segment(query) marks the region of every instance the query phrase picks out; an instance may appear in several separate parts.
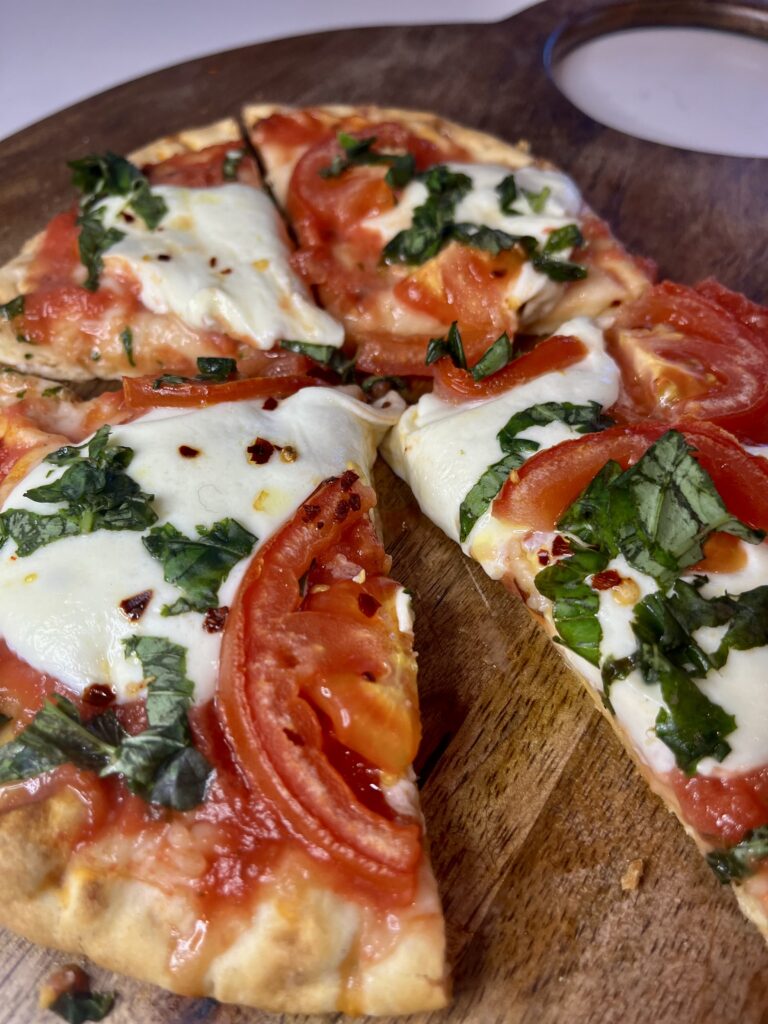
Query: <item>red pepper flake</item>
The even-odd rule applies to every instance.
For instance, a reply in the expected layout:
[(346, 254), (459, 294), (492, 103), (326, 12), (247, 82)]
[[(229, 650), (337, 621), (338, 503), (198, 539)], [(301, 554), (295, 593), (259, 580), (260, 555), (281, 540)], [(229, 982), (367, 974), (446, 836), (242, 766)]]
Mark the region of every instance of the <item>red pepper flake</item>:
[(91, 706), (98, 707), (106, 707), (113, 703), (116, 698), (116, 694), (112, 687), (106, 684), (92, 684), (85, 688), (83, 695), (83, 702)]
[(119, 606), (121, 610), (130, 621), (135, 622), (141, 618), (152, 598), (153, 594), (153, 590), (146, 590), (122, 600)]
[(260, 465), (266, 464), (274, 453), (275, 447), (271, 442), (258, 436), (254, 441), (246, 450), (252, 463)]
[(381, 606), (380, 602), (371, 595), (366, 592), (361, 592), (358, 596), (358, 604), (361, 612), (367, 617), (372, 617)]
[(376, 680), (375, 676), (372, 672), (366, 671), (362, 673), (362, 678), (370, 682), (375, 682)]
[(358, 479), (358, 475), (351, 470), (347, 470), (342, 475), (339, 480), (341, 490), (347, 493)]
[(572, 553), (572, 549), (568, 540), (559, 533), (555, 538), (552, 545), (552, 553), (554, 557), (560, 557), (564, 555)]
[(538, 560), (540, 565), (545, 566), (549, 564), (550, 558), (549, 553), (544, 549), (540, 549), (537, 554)]
[(272, 411), (278, 407), (278, 400), (273, 396), (269, 396), (264, 402), (262, 408), (266, 411)]
[(339, 522), (343, 522), (348, 517), (350, 510), (349, 502), (342, 498), (337, 504), (334, 513), (334, 519)]
[(157, 261), (167, 262), (171, 260), (171, 254), (162, 253), (157, 255)]
[(223, 630), (228, 616), (229, 610), (228, 606), (208, 609), (203, 620), (203, 628), (209, 633), (217, 633)]
[(361, 507), (361, 499), (360, 495), (356, 493), (352, 493), (349, 497), (349, 506), (352, 511), (359, 511)]
[(180, 445), (178, 449), (180, 455), (185, 458), (195, 458), (200, 454), (200, 450), (190, 446), (186, 445)]
[(620, 585), (622, 582), (622, 578), (616, 570), (610, 569), (593, 574), (591, 585), (593, 589), (600, 591), (608, 590)]
[(136, 219), (134, 215), (124, 210), (121, 215), (123, 220), (127, 223), (133, 223)]
[(217, 265), (217, 258), (214, 256), (212, 256), (209, 261), (209, 266), (214, 269)]
[(232, 268), (224, 268), (219, 272), (221, 276), (226, 276), (232, 273)]
[(302, 506), (302, 517), (304, 522), (311, 522), (318, 516), (321, 510), (320, 506), (315, 504), (306, 504)]

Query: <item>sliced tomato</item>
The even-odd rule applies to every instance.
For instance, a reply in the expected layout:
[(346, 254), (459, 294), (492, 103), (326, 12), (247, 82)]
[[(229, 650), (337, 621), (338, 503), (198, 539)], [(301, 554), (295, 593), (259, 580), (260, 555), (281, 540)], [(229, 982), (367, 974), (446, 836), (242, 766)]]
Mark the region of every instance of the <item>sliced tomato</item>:
[(546, 373), (561, 371), (583, 359), (587, 353), (587, 348), (580, 339), (570, 336), (554, 336), (536, 345), (531, 351), (520, 356), (496, 373), (480, 380), (475, 380), (470, 371), (456, 367), (448, 357), (439, 360), (435, 366), (435, 393), (443, 400), (454, 403), (458, 403), (493, 397)]
[(768, 461), (748, 454), (733, 436), (713, 425), (694, 421), (682, 421), (676, 424), (650, 423), (645, 425), (619, 426), (563, 443), (537, 453), (507, 480), (493, 506), (493, 515), (517, 525), (533, 530), (552, 531), (560, 517), (608, 461), (616, 461), (625, 469), (639, 460), (648, 448), (670, 428), (680, 430), (694, 450), (694, 456), (711, 476), (717, 490), (731, 513), (752, 527), (768, 530)]
[(673, 773), (670, 780), (681, 806), (683, 818), (707, 839), (716, 844), (732, 845), (739, 842), (747, 831), (768, 824), (768, 767), (740, 775), (723, 777), (687, 776), (682, 772)]
[(768, 443), (768, 312), (711, 281), (696, 289), (666, 281), (646, 292), (641, 298), (623, 308), (607, 336), (609, 348), (622, 371), (622, 391), (614, 410), (616, 417), (626, 422), (651, 419), (667, 422), (690, 417), (714, 422), (746, 442)]
[[(237, 765), (250, 786), (269, 800), (288, 829), (322, 859), (330, 858), (344, 869), (406, 898), (412, 896), (420, 853), (420, 829), (414, 821), (387, 818), (365, 805), (326, 755), (322, 721), (327, 715), (336, 736), (379, 769), (400, 771), (411, 761), (418, 739), (414, 657), (408, 640), (396, 627), (390, 582), (377, 573), (383, 556), (370, 531), (361, 528), (376, 497), (352, 472), (321, 485), (291, 520), (253, 559), (230, 610), (223, 638), (217, 708)], [(312, 583), (313, 562), (330, 582)], [(304, 576), (310, 592), (303, 598), (300, 582)]]
[[(215, 186), (229, 183), (233, 180), (256, 187), (261, 186), (261, 176), (253, 156), (246, 152), (241, 141), (232, 141), (204, 148), (198, 151), (179, 153), (163, 161), (143, 167), (143, 171), (152, 185), (172, 185), (190, 188)], [(224, 169), (228, 154), (235, 152), (243, 154), (234, 169), (235, 178), (225, 177)]]
[(323, 385), (317, 378), (303, 376), (277, 376), (240, 379), (218, 383), (198, 382), (192, 380), (177, 384), (160, 384), (156, 386), (157, 378), (151, 376), (136, 378), (123, 378), (123, 390), (126, 407), (133, 410), (142, 410), (156, 408), (200, 408), (216, 404), (272, 397), (286, 397), (305, 387)]

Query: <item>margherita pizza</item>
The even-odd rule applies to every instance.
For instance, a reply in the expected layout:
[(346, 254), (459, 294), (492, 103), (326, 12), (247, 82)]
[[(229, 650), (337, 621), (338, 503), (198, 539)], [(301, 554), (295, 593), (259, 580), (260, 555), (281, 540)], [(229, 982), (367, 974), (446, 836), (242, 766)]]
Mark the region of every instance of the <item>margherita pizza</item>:
[[(515, 590), (554, 637), (643, 772), (764, 932), (768, 921), (768, 717), (762, 683), (768, 647), (767, 311), (709, 280), (696, 288), (654, 282), (651, 264), (624, 251), (565, 174), (527, 151), (429, 115), (367, 107), (284, 108), (271, 105), (246, 109), (247, 144), (232, 120), (152, 144), (129, 160), (111, 153), (72, 160), (78, 204), (58, 215), (0, 275), (0, 607), (0, 708), (5, 720), (0, 756), (0, 920), (33, 939), (180, 992), (287, 1012), (405, 1013), (444, 1006), (448, 992), (443, 919), (428, 859), (412, 765), (421, 738), (410, 605), (376, 533), (370, 475), (378, 444), (431, 518), (490, 574)], [(391, 387), (419, 400), (408, 408)]]

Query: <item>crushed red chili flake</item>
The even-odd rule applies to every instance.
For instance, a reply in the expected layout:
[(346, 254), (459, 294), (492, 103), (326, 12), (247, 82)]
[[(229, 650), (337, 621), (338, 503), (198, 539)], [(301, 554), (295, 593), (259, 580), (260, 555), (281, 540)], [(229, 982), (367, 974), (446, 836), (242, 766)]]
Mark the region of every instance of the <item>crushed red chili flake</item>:
[(153, 594), (153, 590), (146, 590), (129, 597), (120, 602), (119, 606), (121, 610), (130, 621), (135, 622), (141, 618), (152, 598)]
[(335, 520), (339, 522), (343, 522), (349, 514), (350, 510), (350, 506), (348, 501), (342, 498), (337, 504), (334, 513)]
[(220, 275), (224, 276), (228, 275), (232, 273), (232, 268), (225, 268), (220, 271)]
[(552, 545), (552, 553), (554, 557), (560, 557), (564, 555), (572, 553), (572, 549), (568, 540), (559, 533), (555, 538)]
[(171, 260), (171, 254), (162, 253), (157, 255), (157, 261), (167, 262)]
[(358, 596), (358, 604), (361, 611), (366, 617), (372, 617), (381, 606), (379, 601), (371, 595), (366, 592), (361, 592)]
[(271, 411), (277, 408), (279, 403), (277, 399), (273, 396), (269, 396), (264, 402), (262, 408), (266, 411)]
[(190, 446), (186, 445), (180, 445), (178, 449), (180, 455), (185, 458), (195, 458), (200, 454), (200, 450)]
[(265, 439), (257, 437), (251, 445), (246, 448), (250, 461), (255, 464), (262, 465), (268, 462), (275, 450), (275, 446), (269, 441)]
[(304, 522), (310, 522), (314, 520), (321, 511), (320, 506), (315, 504), (306, 504), (302, 506), (302, 517)]
[(616, 570), (611, 569), (607, 569), (593, 575), (591, 583), (592, 588), (599, 591), (608, 590), (620, 585), (622, 582), (622, 578)]
[(375, 675), (371, 672), (365, 670), (362, 674), (362, 676), (366, 681), (375, 682), (376, 680)]
[(349, 506), (352, 511), (358, 511), (361, 507), (361, 499), (360, 494), (354, 493), (349, 495)]
[(220, 632), (224, 629), (229, 611), (229, 606), (223, 606), (221, 607), (208, 609), (203, 620), (203, 628), (209, 633), (215, 633)]
[(537, 554), (538, 560), (540, 565), (545, 566), (549, 564), (550, 558), (549, 553), (544, 549), (540, 549)]
[(349, 491), (357, 480), (359, 475), (350, 470), (346, 470), (342, 475), (339, 480), (341, 490), (345, 492)]
[(108, 706), (114, 702), (116, 698), (116, 694), (112, 687), (106, 684), (91, 684), (84, 690), (83, 699), (84, 703), (96, 707), (104, 707)]
[(127, 223), (133, 223), (136, 218), (130, 213), (124, 210), (121, 215), (123, 220)]
[(214, 269), (217, 265), (217, 258), (214, 256), (212, 256), (209, 261), (209, 266)]

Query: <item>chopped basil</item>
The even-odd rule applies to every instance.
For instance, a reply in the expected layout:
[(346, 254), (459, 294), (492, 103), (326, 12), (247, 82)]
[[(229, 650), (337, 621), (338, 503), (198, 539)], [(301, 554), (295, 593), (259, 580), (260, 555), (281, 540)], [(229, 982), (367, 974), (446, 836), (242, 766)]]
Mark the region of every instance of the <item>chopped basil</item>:
[(142, 491), (137, 483), (125, 472), (133, 457), (132, 449), (109, 444), (110, 426), (103, 426), (88, 442), (80, 446), (66, 446), (50, 454), (45, 461), (66, 468), (63, 474), (53, 482), (26, 491), (24, 496), (35, 502), (62, 504), (62, 508), (50, 514), (41, 514), (25, 509), (8, 509), (0, 514), (0, 544), (11, 538), (16, 542), (18, 556), (26, 556), (43, 546), (65, 537), (89, 533), (98, 530), (144, 530), (156, 522), (157, 516), (151, 504), (153, 496)]
[(452, 226), (450, 234), (450, 239), (488, 252), (493, 257), (497, 256), (500, 252), (512, 249), (519, 241), (519, 237), (511, 235), (503, 230), (470, 223), (459, 223)]
[(167, 206), (163, 198), (153, 193), (145, 176), (129, 161), (108, 151), (105, 155), (91, 155), (68, 163), (73, 172), (71, 183), (83, 193), (77, 223), (80, 228), (78, 243), (81, 261), (88, 271), (85, 286), (88, 290), (96, 290), (103, 267), (102, 253), (125, 237), (125, 233), (113, 227), (108, 229), (103, 225), (103, 209), (100, 205), (108, 196), (124, 196), (129, 207), (142, 219), (151, 231), (158, 225), (167, 212)]
[(69, 1024), (84, 1024), (89, 1021), (97, 1022), (102, 1020), (112, 1011), (116, 997), (114, 992), (79, 991), (65, 991), (58, 996), (48, 1008), (51, 1012), (55, 1013)]
[(315, 361), (327, 366), (330, 362), (334, 352), (337, 351), (335, 347), (330, 345), (315, 344), (294, 340), (282, 340), (280, 344), (281, 348), (307, 357)]
[(45, 389), (41, 392), (41, 397), (54, 397), (60, 394), (63, 389), (63, 385), (58, 385), (56, 386), (52, 386)]
[(550, 233), (544, 246), (543, 253), (548, 254), (578, 247), (584, 245), (584, 238), (579, 228), (575, 223), (571, 223), (555, 230)]
[(586, 581), (587, 577), (605, 569), (610, 559), (606, 552), (582, 549), (542, 570), (535, 578), (536, 589), (554, 603), (553, 614), (560, 641), (595, 666), (599, 665), (602, 630), (597, 614), (599, 609), (599, 595)]
[(506, 214), (514, 214), (518, 211), (513, 210), (513, 204), (518, 196), (517, 186), (514, 174), (510, 173), (499, 182), (496, 187), (496, 191), (499, 196), (499, 203), (501, 211)]
[(443, 357), (449, 357), (455, 366), (462, 369), (467, 369), (467, 363), (460, 332), (456, 320), (451, 324), (446, 338), (431, 339), (428, 343), (426, 357), (426, 365), (430, 365)]
[(558, 420), (572, 426), (580, 433), (589, 433), (604, 429), (613, 422), (603, 415), (599, 404), (594, 402), (584, 405), (550, 402), (534, 406), (513, 415), (496, 435), (505, 457), (489, 467), (467, 494), (460, 507), (460, 538), (462, 542), (468, 537), (476, 522), (485, 512), (502, 487), (512, 470), (518, 469), (529, 456), (539, 449), (539, 445), (535, 441), (518, 438), (518, 434), (535, 425), (543, 426)]
[(222, 176), (225, 181), (237, 181), (239, 167), (245, 155), (243, 150), (232, 149), (226, 152), (222, 165)]
[(380, 383), (388, 383), (394, 389), (398, 391), (402, 391), (406, 389), (407, 385), (405, 380), (399, 376), (379, 375), (372, 375), (363, 379), (360, 385), (362, 389), (366, 394), (370, 393), (375, 386)]
[(500, 371), (513, 359), (513, 345), (508, 336), (505, 332), (492, 344), (476, 364), (472, 367), (471, 372), (475, 381), (481, 380)]
[(133, 336), (132, 329), (127, 325), (120, 334), (120, 339), (127, 357), (128, 362), (131, 367), (135, 367), (136, 365), (133, 352)]
[(538, 214), (542, 214), (545, 209), (547, 200), (551, 194), (551, 190), (548, 186), (544, 186), (538, 193), (526, 190), (523, 190), (523, 194), (527, 200), (533, 213)]
[(337, 177), (350, 167), (366, 165), (390, 165), (384, 180), (393, 188), (403, 188), (412, 180), (415, 173), (415, 159), (411, 153), (391, 154), (377, 152), (373, 148), (377, 140), (375, 136), (359, 139), (341, 131), (336, 138), (343, 151), (343, 155), (337, 155), (330, 164), (319, 171), (320, 176), (327, 179)]
[(201, 357), (197, 358), (198, 379), (219, 382), (223, 382), (229, 379), (236, 371), (237, 364), (234, 359), (226, 357)]
[(734, 881), (738, 882), (755, 873), (768, 856), (768, 823), (747, 832), (740, 842), (733, 847), (711, 851), (706, 855), (706, 859), (720, 881), (725, 884)]
[(197, 526), (198, 538), (188, 538), (168, 522), (154, 528), (141, 539), (147, 551), (162, 564), (165, 580), (179, 588), (184, 596), (162, 610), (162, 615), (174, 615), (193, 610), (203, 612), (218, 605), (218, 590), (234, 565), (250, 553), (257, 538), (233, 519), (226, 518), (209, 527)]
[(0, 304), (0, 319), (10, 320), (22, 315), (24, 311), (25, 303), (25, 295), (18, 295), (4, 304)]
[(451, 171), (446, 165), (436, 165), (420, 176), (427, 189), (428, 197), (424, 203), (414, 209), (411, 227), (398, 232), (384, 247), (381, 259), (384, 264), (421, 264), (433, 257), (451, 240), (454, 213), (459, 201), (472, 189), (472, 180), (468, 175)]

